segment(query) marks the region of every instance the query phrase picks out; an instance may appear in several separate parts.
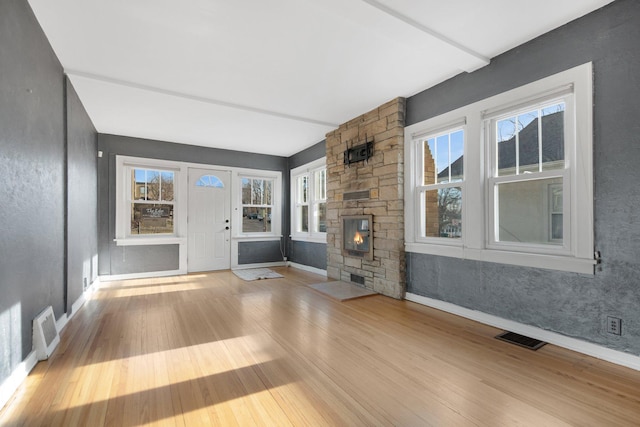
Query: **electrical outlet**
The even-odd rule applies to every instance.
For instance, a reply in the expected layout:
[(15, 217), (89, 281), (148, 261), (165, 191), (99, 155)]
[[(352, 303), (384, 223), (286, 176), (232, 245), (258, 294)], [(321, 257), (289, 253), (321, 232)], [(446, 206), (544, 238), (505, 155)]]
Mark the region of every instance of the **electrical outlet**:
[(621, 335), (621, 319), (616, 317), (608, 316), (607, 317), (607, 324), (606, 329), (608, 333), (617, 335)]

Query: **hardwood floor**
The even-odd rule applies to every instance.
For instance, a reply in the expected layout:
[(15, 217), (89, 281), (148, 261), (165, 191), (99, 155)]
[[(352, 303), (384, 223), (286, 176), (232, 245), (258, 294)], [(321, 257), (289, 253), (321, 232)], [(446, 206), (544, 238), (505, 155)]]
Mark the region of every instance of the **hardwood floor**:
[(0, 425), (55, 426), (124, 426), (157, 425), (285, 426), (360, 425), (440, 426), (467, 425), (502, 426), (524, 425), (637, 426), (640, 422), (640, 373), (550, 345), (535, 352), (493, 339), (499, 330), (410, 302), (375, 296), (338, 303), (305, 285), (325, 281), (321, 276), (289, 268), (276, 268), (286, 278), (244, 282), (228, 271), (168, 278), (105, 283), (61, 332), (61, 343), (48, 361), (39, 363), (0, 414)]

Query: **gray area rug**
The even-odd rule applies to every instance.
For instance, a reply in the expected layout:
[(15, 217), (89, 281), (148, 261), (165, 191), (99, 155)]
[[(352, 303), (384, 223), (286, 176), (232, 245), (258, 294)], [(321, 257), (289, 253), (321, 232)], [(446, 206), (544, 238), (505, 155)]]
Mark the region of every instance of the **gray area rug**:
[(249, 281), (265, 279), (280, 278), (285, 277), (280, 274), (273, 271), (267, 268), (253, 268), (255, 269), (235, 270), (232, 272), (238, 277), (246, 281)]

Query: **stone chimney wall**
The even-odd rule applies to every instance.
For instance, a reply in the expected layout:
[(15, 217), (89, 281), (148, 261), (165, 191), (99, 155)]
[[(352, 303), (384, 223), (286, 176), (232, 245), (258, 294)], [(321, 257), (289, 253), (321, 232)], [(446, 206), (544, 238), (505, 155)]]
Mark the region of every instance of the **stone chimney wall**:
[[(327, 273), (329, 278), (350, 282), (353, 274), (364, 281), (364, 287), (394, 298), (403, 299), (405, 292), (404, 211), (404, 133), (405, 99), (397, 98), (342, 125), (336, 130), (326, 134), (327, 173)], [(342, 246), (342, 215), (366, 215), (373, 214), (373, 242), (374, 258), (370, 261), (355, 256), (343, 255)], [(373, 140), (373, 158), (348, 165), (344, 165), (344, 153), (347, 149)]]

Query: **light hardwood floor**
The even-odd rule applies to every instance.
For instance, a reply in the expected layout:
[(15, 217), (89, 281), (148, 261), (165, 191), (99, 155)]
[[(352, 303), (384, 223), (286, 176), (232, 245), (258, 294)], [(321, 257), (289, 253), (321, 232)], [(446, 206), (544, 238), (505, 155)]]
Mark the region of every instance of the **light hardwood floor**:
[(453, 426), (462, 425), (507, 426), (519, 425), (634, 426), (640, 425), (640, 373), (550, 345), (535, 352), (493, 339), (499, 330), (413, 303), (375, 296), (339, 303), (305, 286), (327, 279), (295, 269), (277, 268), (286, 278), (246, 282), (227, 271), (178, 277), (105, 283), (63, 329), (60, 345), (48, 361), (39, 363), (0, 414), (0, 425), (55, 426), (137, 426), (141, 425), (300, 426), (346, 425)]

